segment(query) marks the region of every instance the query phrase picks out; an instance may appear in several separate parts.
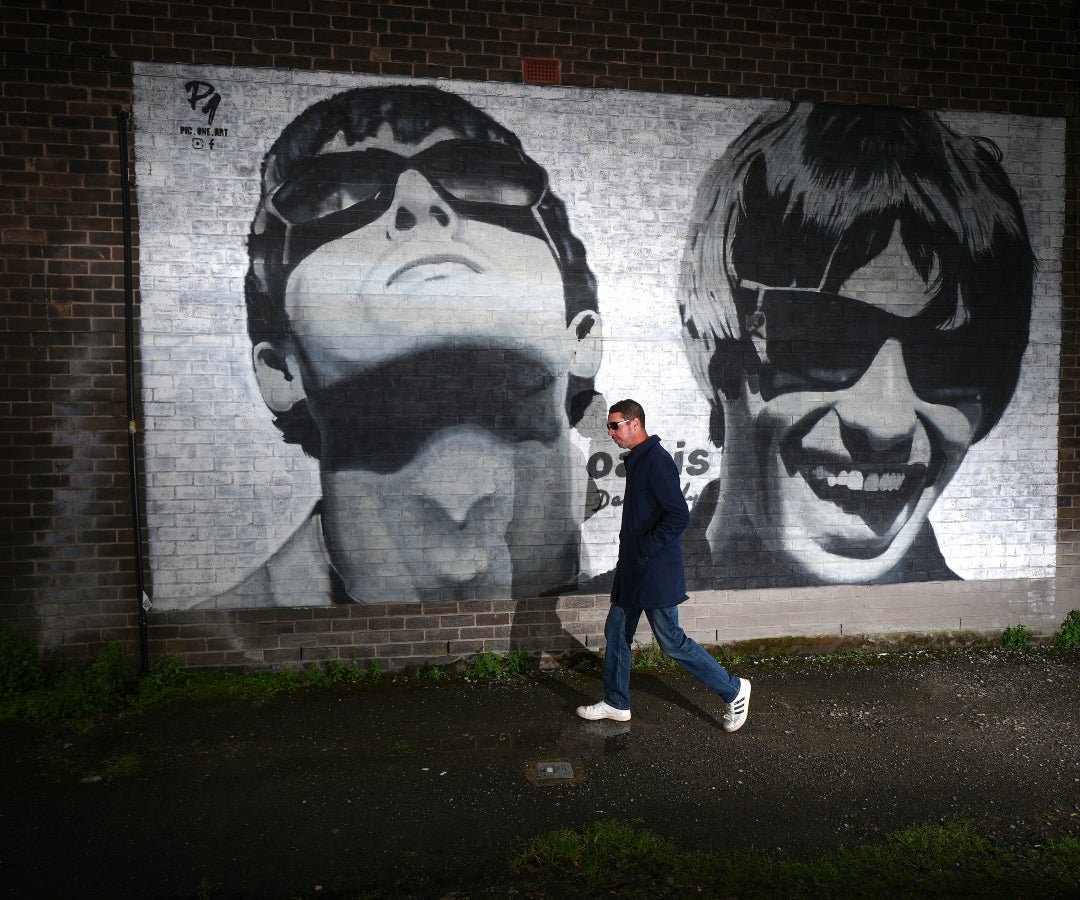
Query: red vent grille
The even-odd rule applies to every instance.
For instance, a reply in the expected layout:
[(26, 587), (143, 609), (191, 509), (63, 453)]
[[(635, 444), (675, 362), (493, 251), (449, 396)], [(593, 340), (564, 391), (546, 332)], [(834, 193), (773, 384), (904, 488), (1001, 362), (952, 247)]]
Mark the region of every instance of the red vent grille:
[(523, 81), (527, 83), (548, 84), (558, 84), (560, 80), (560, 64), (558, 60), (538, 58), (523, 58)]

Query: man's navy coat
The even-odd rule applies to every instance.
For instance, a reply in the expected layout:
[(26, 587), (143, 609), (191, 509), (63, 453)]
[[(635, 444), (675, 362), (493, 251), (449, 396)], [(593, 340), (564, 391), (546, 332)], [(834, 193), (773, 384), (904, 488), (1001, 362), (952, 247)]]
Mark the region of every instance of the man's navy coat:
[(659, 438), (653, 435), (632, 449), (625, 461), (626, 477), (622, 513), (619, 556), (612, 591), (612, 601), (626, 607), (653, 608), (671, 607), (687, 600), (681, 538), (690, 520), (689, 510), (681, 490), (677, 468), (671, 456), (660, 444)]

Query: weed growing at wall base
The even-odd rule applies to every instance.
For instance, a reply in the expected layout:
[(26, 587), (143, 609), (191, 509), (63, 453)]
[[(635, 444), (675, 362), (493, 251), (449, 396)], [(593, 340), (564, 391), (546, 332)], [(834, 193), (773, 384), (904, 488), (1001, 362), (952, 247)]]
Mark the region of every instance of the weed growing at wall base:
[[(660, 672), (676, 671), (680, 666), (664, 653), (656, 642), (651, 642), (634, 649), (633, 654), (632, 668), (639, 671)], [(730, 653), (718, 648), (712, 651), (713, 657), (722, 665), (729, 668), (738, 666), (744, 662), (744, 657), (736, 653)]]
[[(160, 656), (142, 680), (134, 680), (129, 648), (119, 642), (111, 643), (86, 669), (64, 669), (46, 678), (42, 671), (38, 650), (31, 639), (0, 623), (0, 720), (32, 721), (49, 727), (85, 730), (107, 715), (178, 703), (266, 703), (277, 694), (293, 690), (379, 682), (385, 675), (375, 659), (362, 668), (356, 659), (348, 663), (335, 660), (302, 668), (267, 671), (184, 670), (177, 656)], [(515, 650), (505, 655), (485, 650), (463, 663), (465, 676), (478, 681), (523, 675), (537, 667), (529, 651)], [(634, 669), (664, 673), (679, 667), (653, 643), (635, 649)], [(1064, 649), (1080, 646), (1080, 611), (1071, 611), (1057, 635), (1057, 646)], [(1005, 648), (1029, 652), (1038, 649), (1026, 627), (1018, 624), (1005, 630), (1002, 641)], [(409, 681), (453, 679), (461, 674), (461, 668), (431, 666), (402, 676)], [(589, 654), (569, 660), (566, 667), (577, 672), (593, 672), (601, 656)], [(865, 654), (855, 651), (818, 656), (821, 661), (866, 662)], [(741, 655), (727, 654), (718, 657), (722, 664), (730, 666), (743, 662)]]
[(0, 699), (12, 697), (40, 687), (44, 681), (44, 677), (37, 648), (32, 639), (5, 622), (0, 622)]
[(64, 669), (51, 679), (44, 679), (26, 690), (0, 697), (0, 719), (24, 719), (50, 725), (83, 729), (90, 727), (99, 717), (122, 706), (131, 692), (133, 685), (129, 652), (123, 643), (114, 642), (107, 645), (99, 656), (83, 670)]
[(195, 702), (238, 702), (262, 704), (283, 691), (379, 681), (382, 672), (374, 661), (364, 671), (355, 660), (347, 664), (332, 659), (322, 667), (313, 665), (300, 669), (234, 672), (217, 670), (194, 672), (182, 669), (178, 656), (158, 657), (149, 673), (139, 681), (132, 677), (133, 666), (128, 647), (120, 642), (110, 643), (85, 669), (65, 668), (47, 679), (41, 674), (38, 649), (30, 642), (5, 636), (0, 641), (0, 673), (5, 673), (5, 691), (0, 692), (0, 720), (32, 721), (53, 728), (85, 730), (107, 715), (127, 710), (138, 711), (153, 706)]
[[(380, 682), (384, 673), (375, 659), (362, 668), (358, 661), (329, 660), (325, 664), (270, 671), (184, 670), (177, 656), (158, 657), (148, 674), (136, 682), (128, 648), (120, 642), (110, 643), (86, 669), (68, 668), (47, 680), (42, 673), (38, 649), (32, 640), (5, 625), (0, 632), (0, 720), (30, 720), (51, 727), (85, 730), (105, 715), (126, 710), (138, 711), (174, 703), (265, 703), (278, 694), (292, 690)], [(483, 651), (468, 662), (467, 675), (477, 680), (488, 680), (527, 673), (533, 664), (531, 653), (518, 649), (504, 656), (492, 651)], [(451, 676), (434, 665), (425, 672), (418, 670), (410, 679), (426, 678), (436, 682)]]
[(1003, 636), (1003, 646), (1008, 649), (1023, 651), (1029, 650), (1032, 646), (1032, 637), (1025, 625), (1019, 624), (1005, 629)]
[(677, 663), (665, 654), (656, 642), (651, 642), (634, 651), (633, 656), (632, 668), (636, 670), (653, 671), (669, 671), (677, 668)]
[(1072, 610), (1068, 615), (1062, 624), (1057, 635), (1056, 642), (1058, 647), (1062, 649), (1067, 649), (1080, 646), (1080, 610)]
[[(1061, 649), (1068, 649), (1080, 646), (1080, 610), (1071, 610), (1061, 625), (1056, 636), (1056, 646)], [(1003, 646), (1009, 649), (1025, 651), (1032, 649), (1035, 641), (1024, 625), (1019, 624), (1005, 629), (1003, 636)]]
[(501, 678), (505, 675), (521, 675), (526, 673), (532, 665), (532, 658), (528, 651), (522, 650), (512, 651), (504, 656), (492, 651), (485, 650), (473, 657), (468, 665), (467, 672), (468, 676), (480, 680), (489, 680)]
[(528, 651), (522, 650), (514, 650), (507, 654), (506, 658), (506, 668), (508, 673), (514, 675), (521, 675), (526, 673), (532, 667), (532, 656)]

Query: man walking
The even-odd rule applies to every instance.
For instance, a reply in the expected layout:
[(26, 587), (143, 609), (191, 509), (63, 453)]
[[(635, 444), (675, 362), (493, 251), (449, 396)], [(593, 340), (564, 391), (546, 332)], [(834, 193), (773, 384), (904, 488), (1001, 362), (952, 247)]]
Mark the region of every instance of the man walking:
[(606, 428), (618, 447), (630, 451), (625, 460), (626, 479), (622, 512), (619, 554), (605, 628), (604, 699), (592, 705), (578, 707), (577, 714), (584, 719), (626, 721), (631, 718), (629, 692), (632, 641), (641, 615), (644, 611), (661, 650), (724, 699), (723, 728), (728, 732), (738, 731), (748, 716), (751, 682), (732, 675), (679, 627), (677, 605), (687, 600), (681, 540), (690, 518), (673, 459), (660, 444), (659, 437), (647, 434), (643, 407), (630, 398), (611, 405)]

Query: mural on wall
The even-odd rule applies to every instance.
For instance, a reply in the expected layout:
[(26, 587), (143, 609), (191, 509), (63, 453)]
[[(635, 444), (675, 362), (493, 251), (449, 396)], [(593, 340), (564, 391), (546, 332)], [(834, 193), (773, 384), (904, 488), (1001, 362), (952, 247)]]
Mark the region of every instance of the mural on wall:
[(713, 441), (724, 448), (722, 472), (698, 502), (693, 539), (699, 541), (695, 583), (700, 587), (757, 587), (956, 579), (939, 550), (928, 516), (968, 451), (997, 424), (1016, 387), (1030, 324), (1034, 259), (1020, 202), (1000, 162), (1000, 151), (988, 140), (956, 134), (931, 113), (905, 109), (800, 105), (766, 115), (740, 136), (704, 178), (695, 207), (679, 296), (688, 352), (713, 411)]
[(594, 277), (544, 169), (522, 152), (518, 138), (468, 102), (431, 86), (359, 88), (316, 103), (293, 121), (269, 150), (263, 168), (260, 200), (248, 243), (251, 264), (245, 287), (254, 368), (261, 393), (287, 443), (296, 443), (319, 462), (322, 498), (308, 519), (277, 553), (213, 605), (275, 605), (526, 597), (573, 590), (577, 584), (579, 529), (585, 515), (584, 466), (566, 433), (595, 398), (590, 386), (600, 360), (600, 326)]
[(604, 591), (616, 556), (623, 467), (604, 430), (608, 402), (634, 395), (676, 461), (694, 517), (685, 548), (692, 590), (1050, 575), (1054, 562), (1062, 156), (1062, 124), (1045, 120), (509, 85), (141, 63), (136, 66), (136, 130), (148, 528), (156, 608), (291, 606), (528, 597)]

